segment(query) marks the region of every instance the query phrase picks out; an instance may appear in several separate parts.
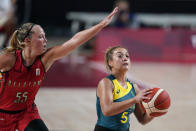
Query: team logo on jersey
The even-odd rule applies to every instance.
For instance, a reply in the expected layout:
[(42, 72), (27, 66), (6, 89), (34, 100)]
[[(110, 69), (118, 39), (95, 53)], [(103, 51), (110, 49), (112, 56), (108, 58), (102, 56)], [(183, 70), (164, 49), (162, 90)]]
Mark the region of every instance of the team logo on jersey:
[(3, 75), (4, 74), (0, 72), (0, 82), (4, 81)]
[(119, 88), (116, 92), (116, 94), (119, 94), (120, 93), (120, 89)]
[(3, 77), (2, 73), (0, 71), (0, 79), (4, 78)]
[(39, 76), (40, 74), (40, 69), (38, 68), (36, 68), (36, 76)]

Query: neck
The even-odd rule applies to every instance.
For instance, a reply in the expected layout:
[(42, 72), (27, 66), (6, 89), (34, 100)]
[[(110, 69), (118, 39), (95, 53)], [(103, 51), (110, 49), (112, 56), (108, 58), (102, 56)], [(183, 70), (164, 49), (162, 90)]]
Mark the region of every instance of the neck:
[(32, 51), (28, 48), (25, 48), (22, 52), (22, 56), (24, 60), (24, 64), (27, 66), (28, 66), (32, 65), (37, 56), (33, 55)]
[(118, 71), (112, 71), (112, 73), (118, 81), (122, 83), (122, 84), (126, 84), (126, 72)]

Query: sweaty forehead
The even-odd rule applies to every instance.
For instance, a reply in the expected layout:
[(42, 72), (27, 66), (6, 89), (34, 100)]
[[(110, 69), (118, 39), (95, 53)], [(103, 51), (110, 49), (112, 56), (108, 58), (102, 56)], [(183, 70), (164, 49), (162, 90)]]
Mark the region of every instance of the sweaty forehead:
[(34, 33), (42, 34), (46, 34), (45, 33), (41, 26), (37, 25), (35, 25), (32, 30)]
[(124, 48), (118, 48), (114, 50), (113, 54), (127, 54), (129, 52)]

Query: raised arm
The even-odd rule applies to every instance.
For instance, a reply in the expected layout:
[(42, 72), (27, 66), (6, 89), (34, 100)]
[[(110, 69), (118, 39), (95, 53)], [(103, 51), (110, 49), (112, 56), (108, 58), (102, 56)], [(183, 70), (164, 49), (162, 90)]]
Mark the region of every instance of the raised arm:
[(54, 61), (59, 59), (65, 56), (69, 53), (73, 51), (76, 48), (82, 44), (86, 42), (94, 36), (106, 26), (110, 23), (113, 17), (117, 12), (118, 11), (118, 7), (116, 7), (105, 19), (98, 24), (90, 28), (77, 33), (71, 39), (59, 46), (56, 46), (52, 48), (47, 52), (45, 54), (42, 59), (43, 62), (47, 70)]

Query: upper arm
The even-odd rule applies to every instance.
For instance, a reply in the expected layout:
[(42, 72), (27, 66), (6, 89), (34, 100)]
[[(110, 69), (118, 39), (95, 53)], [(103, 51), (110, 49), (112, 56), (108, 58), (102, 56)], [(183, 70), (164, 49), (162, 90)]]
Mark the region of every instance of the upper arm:
[(15, 62), (15, 56), (11, 53), (0, 53), (0, 71), (4, 71), (3, 72), (7, 71), (11, 69)]
[(54, 61), (59, 59), (67, 55), (74, 50), (77, 46), (77, 43), (73, 38), (69, 40), (61, 45), (55, 46), (49, 50), (46, 54), (50, 56), (50, 59)]
[(55, 46), (53, 47), (48, 50), (47, 51), (43, 56), (42, 59), (42, 61), (45, 67), (46, 71), (48, 70), (53, 63), (55, 61), (67, 55), (71, 52), (77, 47), (77, 43), (74, 43), (74, 39), (73, 38), (69, 40), (61, 45)]
[(100, 100), (100, 104), (103, 111), (105, 109), (105, 105), (106, 106), (112, 103), (113, 101), (113, 92), (112, 94), (113, 90), (113, 85), (111, 81), (107, 78), (105, 78), (101, 80), (98, 85), (97, 94)]

